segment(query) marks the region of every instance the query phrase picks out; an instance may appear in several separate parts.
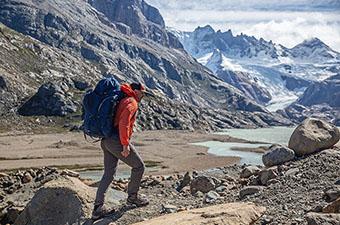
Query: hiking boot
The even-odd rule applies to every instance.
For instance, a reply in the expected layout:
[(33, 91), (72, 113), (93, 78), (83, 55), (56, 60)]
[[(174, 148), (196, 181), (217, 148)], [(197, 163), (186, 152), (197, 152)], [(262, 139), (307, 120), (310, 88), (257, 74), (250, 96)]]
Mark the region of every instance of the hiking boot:
[(127, 199), (127, 203), (134, 205), (138, 207), (142, 207), (148, 205), (149, 203), (149, 201), (145, 198), (143, 198), (135, 194), (136, 195), (130, 195)]
[(115, 210), (114, 208), (110, 208), (106, 207), (103, 205), (97, 205), (99, 206), (94, 206), (94, 208), (92, 212), (92, 216), (91, 219), (96, 220), (101, 218), (108, 214), (110, 214), (116, 211)]

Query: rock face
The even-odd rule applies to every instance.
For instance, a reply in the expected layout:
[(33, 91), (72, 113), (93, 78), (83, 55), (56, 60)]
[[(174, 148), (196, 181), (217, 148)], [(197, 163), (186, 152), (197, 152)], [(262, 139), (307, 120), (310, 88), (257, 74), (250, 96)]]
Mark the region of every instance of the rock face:
[(118, 25), (116, 25), (119, 29), (120, 23), (128, 26), (132, 33), (144, 38), (147, 38), (166, 46), (177, 48), (183, 48), (181, 44), (177, 38), (172, 34), (166, 31), (164, 21), (161, 15), (157, 9), (153, 7), (148, 4), (143, 0), (118, 0), (114, 1), (106, 0), (89, 0), (90, 4), (99, 11), (103, 13), (109, 20)]
[(305, 106), (310, 106), (325, 103), (332, 107), (340, 107), (340, 74), (338, 74), (338, 75), (330, 77), (324, 81), (312, 84), (305, 91), (303, 95), (299, 98), (297, 102)]
[(269, 167), (282, 164), (289, 161), (293, 160), (295, 156), (295, 154), (293, 150), (288, 148), (284, 146), (278, 145), (272, 145), (267, 152), (265, 152), (262, 156), (262, 160), (264, 165), (268, 167)]
[(41, 86), (36, 94), (29, 99), (24, 105), (19, 108), (19, 114), (27, 116), (34, 115), (57, 116), (64, 116), (70, 113), (76, 112), (77, 108), (76, 103), (72, 100), (72, 96), (68, 95), (68, 86), (64, 84), (45, 83)]
[(256, 206), (251, 203), (230, 203), (228, 204), (224, 204), (212, 206), (204, 208), (191, 210), (172, 214), (167, 215), (156, 218), (146, 221), (134, 224), (135, 225), (157, 225), (162, 224), (166, 225), (175, 224), (181, 225), (204, 224), (229, 225), (246, 225), (253, 224), (262, 214), (265, 210), (265, 208)]
[(312, 119), (307, 119), (295, 129), (289, 141), (288, 147), (295, 151), (296, 155), (300, 156), (310, 154), (319, 150), (330, 148), (338, 142), (340, 138), (340, 133), (338, 128), (322, 120), (316, 119), (310, 118)]
[(316, 82), (312, 84), (306, 89), (301, 97), (295, 102), (280, 112), (280, 114), (297, 122), (301, 122), (308, 117), (315, 117), (324, 119), (330, 121), (335, 125), (340, 126), (340, 74), (338, 74), (320, 82)]
[(282, 80), (285, 81), (285, 85), (289, 91), (290, 90), (293, 91), (297, 89), (306, 88), (312, 84), (313, 82), (309, 80), (307, 80), (297, 77), (286, 75), (281, 75)]
[(233, 71), (220, 69), (216, 71), (217, 76), (219, 77), (226, 82), (232, 85), (240, 90), (248, 97), (252, 99), (261, 104), (263, 104), (268, 103), (271, 99), (272, 98), (269, 92), (260, 86), (255, 82), (251, 76), (244, 72), (235, 72)]
[(15, 225), (33, 224), (38, 225), (48, 224), (52, 225), (67, 224), (74, 224), (74, 225), (85, 222), (91, 215), (95, 193), (93, 189), (87, 186), (78, 179), (69, 177), (70, 178), (59, 178), (53, 181), (46, 183), (35, 195), (15, 222)]

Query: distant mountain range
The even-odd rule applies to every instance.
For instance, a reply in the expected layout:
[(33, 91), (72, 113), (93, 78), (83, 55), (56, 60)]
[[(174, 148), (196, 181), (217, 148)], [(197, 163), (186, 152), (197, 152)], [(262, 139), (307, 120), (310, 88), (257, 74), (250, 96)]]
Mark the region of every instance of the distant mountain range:
[(211, 26), (198, 27), (192, 32), (183, 32), (168, 28), (179, 39), (188, 53), (197, 59), (197, 61), (206, 66), (219, 77), (223, 80), (239, 89), (246, 95), (252, 99), (265, 106), (272, 111), (285, 108), (299, 98), (307, 87), (315, 82), (321, 81), (334, 75), (340, 72), (340, 54), (333, 50), (319, 39), (317, 38), (306, 40), (292, 48), (288, 48), (276, 43), (244, 34), (234, 35), (231, 30), (224, 32), (220, 31), (215, 31)]

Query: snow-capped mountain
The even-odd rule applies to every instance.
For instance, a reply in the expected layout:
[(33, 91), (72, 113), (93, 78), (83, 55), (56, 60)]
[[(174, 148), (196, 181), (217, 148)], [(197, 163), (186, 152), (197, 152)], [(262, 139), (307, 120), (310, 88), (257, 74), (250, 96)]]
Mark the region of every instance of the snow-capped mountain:
[[(174, 35), (178, 37), (187, 52), (197, 59), (197, 61), (206, 66), (222, 79), (238, 88), (250, 97), (259, 102), (266, 105), (269, 110), (273, 111), (284, 108), (296, 100), (311, 83), (325, 79), (340, 72), (340, 54), (332, 49), (317, 38), (306, 40), (292, 48), (288, 48), (279, 44), (268, 41), (243, 34), (237, 35), (233, 35), (231, 30), (224, 32), (214, 30), (210, 25), (203, 27), (198, 27), (192, 32), (183, 32), (172, 29), (169, 29)], [(234, 72), (234, 75), (241, 74), (242, 82), (237, 85), (230, 80), (230, 71)], [(255, 96), (251, 96), (255, 93), (265, 94), (266, 98)], [(249, 96), (249, 87), (254, 87), (255, 89), (250, 91), (250, 96)]]

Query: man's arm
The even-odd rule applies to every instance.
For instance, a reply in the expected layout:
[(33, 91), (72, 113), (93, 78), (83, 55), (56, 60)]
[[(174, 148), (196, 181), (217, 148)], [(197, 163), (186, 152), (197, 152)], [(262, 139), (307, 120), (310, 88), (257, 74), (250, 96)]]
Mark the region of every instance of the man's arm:
[(120, 141), (123, 147), (122, 155), (125, 157), (127, 157), (128, 156), (130, 151), (129, 146), (130, 130), (131, 124), (131, 120), (133, 116), (136, 112), (137, 111), (137, 107), (135, 106), (134, 102), (130, 102), (123, 110), (119, 119), (119, 131)]

